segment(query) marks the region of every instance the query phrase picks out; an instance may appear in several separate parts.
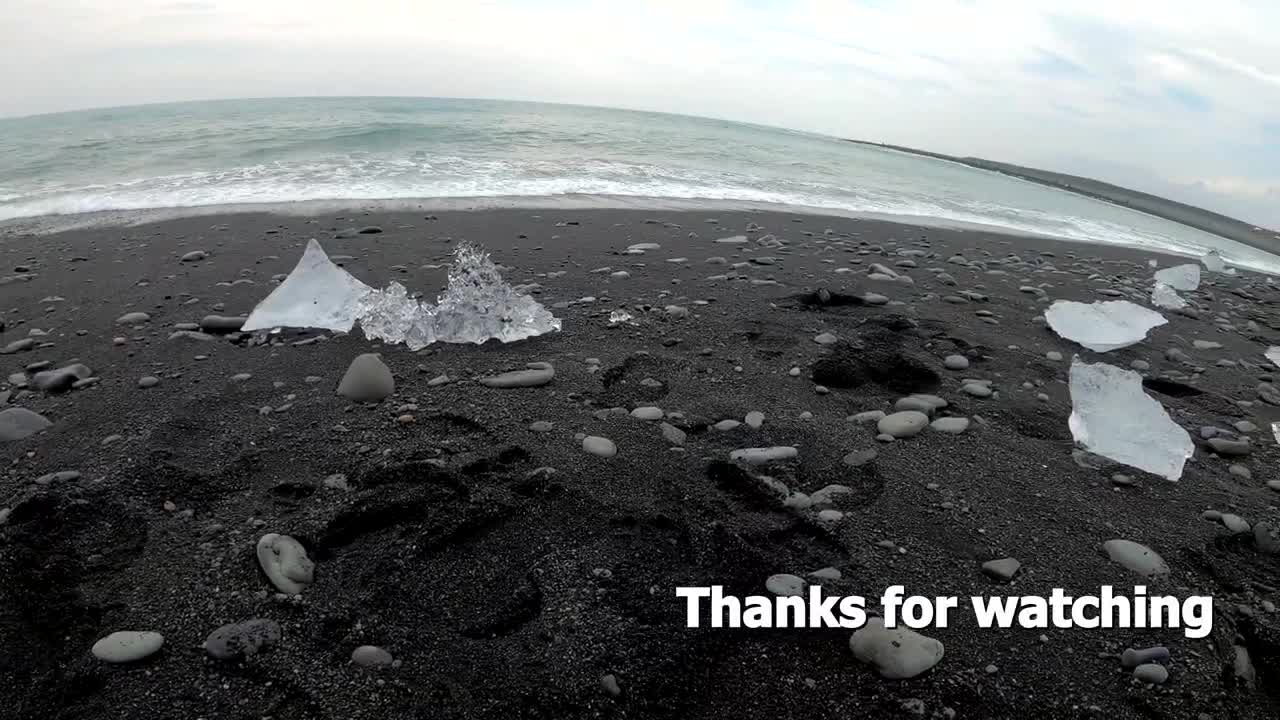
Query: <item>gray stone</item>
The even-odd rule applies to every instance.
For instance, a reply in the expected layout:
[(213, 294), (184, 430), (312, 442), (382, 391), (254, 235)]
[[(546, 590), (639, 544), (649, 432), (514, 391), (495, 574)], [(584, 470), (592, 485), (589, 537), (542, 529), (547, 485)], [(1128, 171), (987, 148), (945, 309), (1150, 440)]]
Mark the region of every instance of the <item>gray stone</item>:
[(194, 250), (183, 255), (180, 259), (181, 262), (194, 262), (206, 259), (208, 257), (208, 253), (202, 250)]
[(934, 420), (931, 424), (932, 429), (936, 431), (951, 434), (960, 434), (966, 431), (970, 425), (970, 419), (961, 417), (945, 417)]
[(588, 436), (582, 440), (582, 446), (583, 450), (590, 454), (604, 458), (613, 458), (617, 453), (617, 446), (613, 441), (607, 438), (596, 436)]
[(63, 392), (69, 390), (78, 381), (92, 377), (92, 370), (85, 365), (77, 363), (55, 370), (49, 370), (36, 373), (31, 379), (31, 384), (37, 389), (47, 392)]
[(793, 459), (798, 456), (797, 448), (789, 446), (777, 446), (773, 447), (736, 449), (730, 452), (730, 461), (740, 462), (752, 465), (761, 465), (786, 460)]
[(1103, 547), (1111, 561), (1115, 562), (1144, 577), (1151, 577), (1169, 574), (1169, 568), (1160, 556), (1148, 547), (1128, 540), (1120, 539), (1114, 539), (1104, 542)]
[(633, 418), (648, 421), (657, 421), (663, 419), (664, 414), (661, 408), (653, 406), (645, 406), (633, 409), (629, 415)]
[(843, 457), (843, 462), (850, 467), (858, 467), (874, 461), (879, 453), (874, 449), (865, 449), (851, 452), (847, 454)]
[(379, 647), (368, 645), (363, 645), (354, 649), (351, 656), (352, 661), (356, 664), (365, 667), (384, 667), (392, 665), (394, 661), (393, 656), (387, 651)]
[(1269, 521), (1259, 521), (1253, 527), (1253, 532), (1255, 545), (1260, 552), (1270, 555), (1280, 555), (1280, 527), (1274, 527)]
[(238, 623), (231, 623), (218, 628), (209, 635), (204, 644), (207, 654), (216, 659), (227, 660), (253, 656), (279, 643), (282, 637), (281, 629), (277, 622), (267, 619), (253, 619)]
[(214, 315), (207, 315), (201, 319), (198, 327), (206, 333), (217, 334), (223, 334), (239, 332), (247, 319), (246, 317), (238, 317)]
[(35, 347), (36, 343), (35, 339), (31, 338), (25, 338), (10, 342), (0, 349), (0, 354), (12, 354), (29, 351)]
[(834, 335), (830, 333), (823, 333), (814, 337), (814, 342), (821, 345), (830, 345), (838, 342), (838, 338)]
[(391, 372), (378, 355), (370, 353), (359, 355), (354, 359), (341, 380), (337, 390), (338, 394), (357, 402), (378, 402), (388, 397), (394, 392), (395, 384)]
[(144, 376), (138, 380), (137, 387), (144, 389), (156, 386), (160, 383), (159, 379), (153, 376)]
[(675, 446), (683, 446), (687, 438), (687, 434), (682, 430), (669, 423), (664, 422), (660, 424), (660, 428), (662, 435), (667, 442)]
[(80, 471), (68, 470), (45, 474), (35, 479), (35, 483), (39, 485), (46, 486), (55, 483), (60, 483), (71, 482), (80, 479), (82, 475)]
[(877, 426), (879, 432), (897, 438), (905, 438), (917, 435), (929, 424), (929, 417), (924, 413), (912, 410), (893, 413), (886, 416), (878, 421)]
[(767, 578), (765, 585), (767, 590), (775, 595), (782, 596), (798, 596), (804, 594), (807, 583), (800, 577), (790, 574), (776, 574)]
[(1252, 447), (1249, 442), (1242, 440), (1236, 440), (1220, 437), (1214, 437), (1207, 440), (1208, 445), (1219, 455), (1232, 457), (1241, 457), (1249, 455), (1252, 451)]
[(300, 594), (314, 579), (314, 564), (308, 557), (305, 549), (295, 538), (285, 535), (270, 533), (261, 538), (257, 544), (257, 557), (264, 573), (272, 583), (280, 592), (290, 595)]
[(1272, 405), (1276, 405), (1280, 406), (1280, 391), (1271, 383), (1264, 382), (1257, 386), (1257, 392), (1260, 398), (1265, 402)]
[(858, 413), (849, 417), (849, 420), (858, 424), (868, 424), (877, 423), (887, 415), (884, 411), (876, 410)]
[(479, 382), (488, 387), (503, 388), (534, 387), (544, 385), (552, 381), (555, 375), (554, 367), (550, 363), (542, 362), (532, 362), (526, 364), (528, 369), (509, 372), (479, 379)]
[(857, 660), (873, 665), (885, 679), (901, 680), (913, 678), (929, 670), (941, 660), (944, 654), (944, 647), (942, 643), (901, 626), (893, 629), (885, 629), (883, 618), (873, 617), (868, 619), (866, 625), (853, 633), (850, 639), (850, 646)]
[(1140, 665), (1170, 659), (1170, 651), (1165, 646), (1155, 646), (1143, 649), (1128, 648), (1121, 654), (1121, 665), (1126, 669), (1133, 669)]
[(1220, 521), (1227, 529), (1233, 533), (1240, 534), (1248, 533), (1251, 529), (1250, 524), (1245, 520), (1237, 515), (1229, 513), (1225, 513), (1220, 516)]
[(998, 580), (1006, 582), (1010, 580), (1017, 574), (1021, 566), (1021, 562), (1013, 558), (1004, 558), (995, 560), (988, 561), (982, 564), (982, 571), (988, 576)]
[(92, 647), (92, 655), (105, 662), (119, 664), (133, 662), (143, 659), (159, 651), (165, 641), (160, 633), (145, 631), (117, 631), (98, 640)]
[(1168, 678), (1169, 674), (1167, 669), (1163, 665), (1152, 663), (1145, 663), (1134, 668), (1133, 677), (1141, 682), (1151, 684), (1163, 684)]
[(0, 441), (14, 441), (21, 440), (52, 426), (51, 422), (41, 415), (21, 407), (14, 407), (0, 411)]
[(765, 421), (765, 416), (762, 412), (756, 411), (749, 411), (745, 417), (745, 422), (751, 429), (760, 429)]
[(989, 398), (994, 392), (988, 385), (975, 383), (966, 383), (959, 389), (963, 392), (974, 397), (981, 398)]
[(945, 368), (952, 370), (964, 370), (969, 368), (970, 364), (969, 360), (962, 355), (954, 354), (945, 357), (943, 363)]
[(615, 675), (611, 674), (607, 674), (602, 676), (600, 680), (601, 687), (610, 697), (621, 697), (622, 691)]
[(894, 407), (895, 411), (902, 411), (915, 410), (930, 415), (934, 414), (935, 409), (934, 405), (925, 399), (913, 396), (909, 396), (896, 401)]
[(149, 314), (142, 312), (130, 312), (119, 317), (116, 321), (117, 324), (126, 325), (136, 325), (148, 322), (150, 318)]

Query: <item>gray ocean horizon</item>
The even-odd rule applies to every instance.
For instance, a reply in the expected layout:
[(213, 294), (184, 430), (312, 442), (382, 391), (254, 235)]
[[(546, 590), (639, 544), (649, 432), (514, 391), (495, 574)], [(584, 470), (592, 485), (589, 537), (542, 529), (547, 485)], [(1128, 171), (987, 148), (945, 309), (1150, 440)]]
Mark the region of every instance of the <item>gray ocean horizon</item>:
[(1192, 257), (1216, 250), (1233, 265), (1280, 274), (1280, 257), (1209, 233), (1095, 199), (955, 163), (804, 132), (722, 120), (640, 111), (495, 100), (378, 97), (222, 100), (86, 110), (0, 120), (0, 222), (51, 227), (250, 209), (303, 212), (376, 203), (388, 208), (581, 207), (779, 209), (1008, 232), (1100, 244), (1150, 249)]

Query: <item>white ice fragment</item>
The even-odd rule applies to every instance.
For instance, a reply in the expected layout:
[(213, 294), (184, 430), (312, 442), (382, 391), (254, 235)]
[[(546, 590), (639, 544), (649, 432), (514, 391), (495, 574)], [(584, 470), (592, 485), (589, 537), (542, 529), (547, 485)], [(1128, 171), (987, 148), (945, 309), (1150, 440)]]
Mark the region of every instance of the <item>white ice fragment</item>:
[(1128, 301), (1106, 301), (1087, 304), (1073, 301), (1057, 300), (1045, 312), (1046, 321), (1057, 334), (1095, 352), (1105, 352), (1133, 345), (1143, 340), (1150, 329), (1167, 323), (1166, 319), (1158, 313)]
[(628, 322), (634, 319), (632, 315), (624, 310), (616, 310), (611, 312), (609, 319), (609, 324), (614, 325)]
[(1280, 366), (1280, 347), (1276, 346), (1271, 346), (1264, 354), (1265, 357), (1275, 365)]
[(368, 339), (379, 339), (388, 344), (404, 343), (411, 350), (415, 351), (435, 342), (434, 320), (435, 308), (410, 297), (403, 286), (393, 280), (384, 290), (372, 290), (359, 301), (359, 318), (361, 327)]
[(281, 284), (256, 306), (242, 327), (241, 331), (248, 331), (286, 327), (299, 328), (319, 328), (349, 333), (358, 316), (360, 298), (373, 290), (341, 268), (333, 264), (315, 239), (310, 239), (298, 263)]
[(1121, 463), (1176, 481), (1180, 478), (1185, 462), (1194, 454), (1194, 445), (1188, 433), (1173, 421), (1160, 403), (1148, 396), (1142, 388), (1142, 378), (1138, 373), (1103, 363), (1087, 364), (1074, 357), (1070, 372), (1069, 388), (1072, 404), (1069, 426), (1074, 439), (1089, 451)]
[(453, 261), (448, 274), (448, 287), (435, 306), (434, 331), (437, 339), (444, 342), (481, 344), (490, 339), (497, 339), (504, 343), (521, 340), (561, 329), (561, 321), (553, 316), (550, 311), (527, 295), (518, 292), (502, 279), (497, 267), (483, 249), (468, 243), (461, 243), (455, 248)]
[(1187, 306), (1187, 302), (1180, 297), (1172, 287), (1161, 282), (1156, 281), (1151, 293), (1151, 299), (1153, 304), (1159, 307), (1175, 310), (1183, 308)]
[(1208, 271), (1216, 273), (1223, 273), (1225, 269), (1225, 264), (1219, 253), (1215, 250), (1210, 250), (1207, 254), (1202, 257), (1201, 261)]
[(1195, 264), (1184, 264), (1157, 271), (1154, 275), (1155, 281), (1167, 285), (1175, 290), (1186, 291), (1192, 291), (1197, 289), (1200, 281), (1200, 266)]

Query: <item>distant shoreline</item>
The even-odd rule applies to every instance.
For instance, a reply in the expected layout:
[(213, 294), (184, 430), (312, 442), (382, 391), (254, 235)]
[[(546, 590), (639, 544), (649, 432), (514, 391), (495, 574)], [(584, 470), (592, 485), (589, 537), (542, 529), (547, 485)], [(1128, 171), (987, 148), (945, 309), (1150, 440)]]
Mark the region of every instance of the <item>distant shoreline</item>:
[(1280, 233), (1265, 229), (1258, 229), (1252, 224), (1201, 208), (1154, 195), (1087, 178), (972, 157), (960, 157), (902, 146), (845, 138), (850, 143), (953, 162), (977, 169), (990, 171), (1099, 200), (1167, 220), (1242, 243), (1267, 252), (1280, 254)]

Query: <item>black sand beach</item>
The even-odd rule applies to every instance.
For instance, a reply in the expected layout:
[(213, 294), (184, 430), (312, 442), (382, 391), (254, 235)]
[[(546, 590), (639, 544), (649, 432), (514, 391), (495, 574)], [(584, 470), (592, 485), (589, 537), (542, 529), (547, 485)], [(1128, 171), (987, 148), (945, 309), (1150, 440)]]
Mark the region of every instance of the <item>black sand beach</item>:
[[(1273, 718), (1280, 713), (1280, 547), (1264, 530), (1279, 522), (1275, 442), (1266, 347), (1280, 343), (1280, 293), (1261, 274), (1204, 274), (1191, 307), (1132, 347), (1098, 355), (1062, 339), (1036, 320), (1051, 300), (1131, 299), (1146, 305), (1154, 257), (1162, 268), (1187, 260), (1133, 250), (850, 219), (765, 213), (521, 209), (474, 212), (341, 212), (309, 218), (262, 213), (196, 217), (142, 225), (3, 237), (3, 347), (30, 337), (33, 347), (0, 356), (9, 384), (1, 408), (26, 407), (53, 422), (42, 434), (0, 444), (7, 462), (0, 498), (0, 716), (16, 718), (243, 719), (472, 718)], [(949, 627), (920, 631), (946, 644), (943, 660), (910, 680), (886, 680), (851, 654), (848, 631), (686, 629), (676, 586), (723, 584), (733, 595), (763, 594), (766, 577), (832, 567), (841, 579), (819, 581), (829, 593), (875, 596), (891, 584), (921, 595), (1095, 593), (1101, 584), (1215, 598), (1213, 634), (1191, 641), (1178, 629), (981, 630), (965, 612)], [(264, 343), (248, 335), (170, 335), (207, 315), (247, 315), (314, 237), (355, 276), (378, 288), (391, 279), (434, 297), (456, 241), (478, 241), (565, 324), (562, 332), (508, 345), (434, 345), (417, 353), (350, 335), (285, 331)], [(1067, 375), (1073, 354), (1123, 367), (1146, 360), (1151, 392), (1199, 446), (1178, 483), (1073, 455)], [(950, 402), (938, 415), (970, 418), (968, 430), (877, 442), (875, 427), (847, 419), (920, 391)], [(734, 448), (796, 446), (799, 458), (766, 471), (804, 493), (841, 483), (835, 522), (785, 506), (728, 455)], [(314, 581), (299, 598), (277, 598), (254, 553), (265, 533), (295, 536), (316, 563)], [(218, 626), (257, 617), (280, 623), (282, 640), (248, 660), (214, 661), (201, 645)], [(377, 351), (396, 376), (395, 395), (370, 406), (334, 394), (353, 357)], [(164, 648), (139, 664), (107, 665), (89, 653), (96, 640), (119, 629), (162, 632)], [(1158, 551), (1172, 571), (1149, 581), (1106, 558), (1102, 542), (1127, 538)], [(87, 365), (96, 381), (60, 394), (21, 387), (38, 363)], [(495, 390), (475, 380), (530, 362), (553, 363), (555, 380), (540, 387)], [(1168, 647), (1167, 682), (1139, 683), (1118, 657), (1126, 648)], [(1244, 457), (1218, 457), (1202, 442), (1202, 426), (1250, 439)], [(685, 438), (679, 450), (657, 423), (626, 416), (639, 406), (658, 406)], [(384, 647), (398, 665), (365, 669), (350, 662), (357, 645)], [(981, 563), (1011, 556), (1022, 564), (1010, 583), (989, 579)], [(584, 453), (578, 434), (609, 437), (619, 449), (609, 460)], [(1202, 512), (1232, 513), (1264, 531), (1233, 532)], [(989, 379), (995, 395), (982, 399), (960, 391), (963, 378)], [(913, 282), (868, 279), (870, 264), (882, 263)], [(712, 428), (761, 411), (761, 427)], [(631, 312), (635, 324), (608, 325), (614, 309)], [(969, 369), (946, 370), (943, 357), (965, 355)], [(131, 311), (150, 316), (137, 326), (116, 322)], [(636, 243), (660, 243), (661, 249), (621, 254)], [(745, 234), (745, 245), (714, 241)]]

